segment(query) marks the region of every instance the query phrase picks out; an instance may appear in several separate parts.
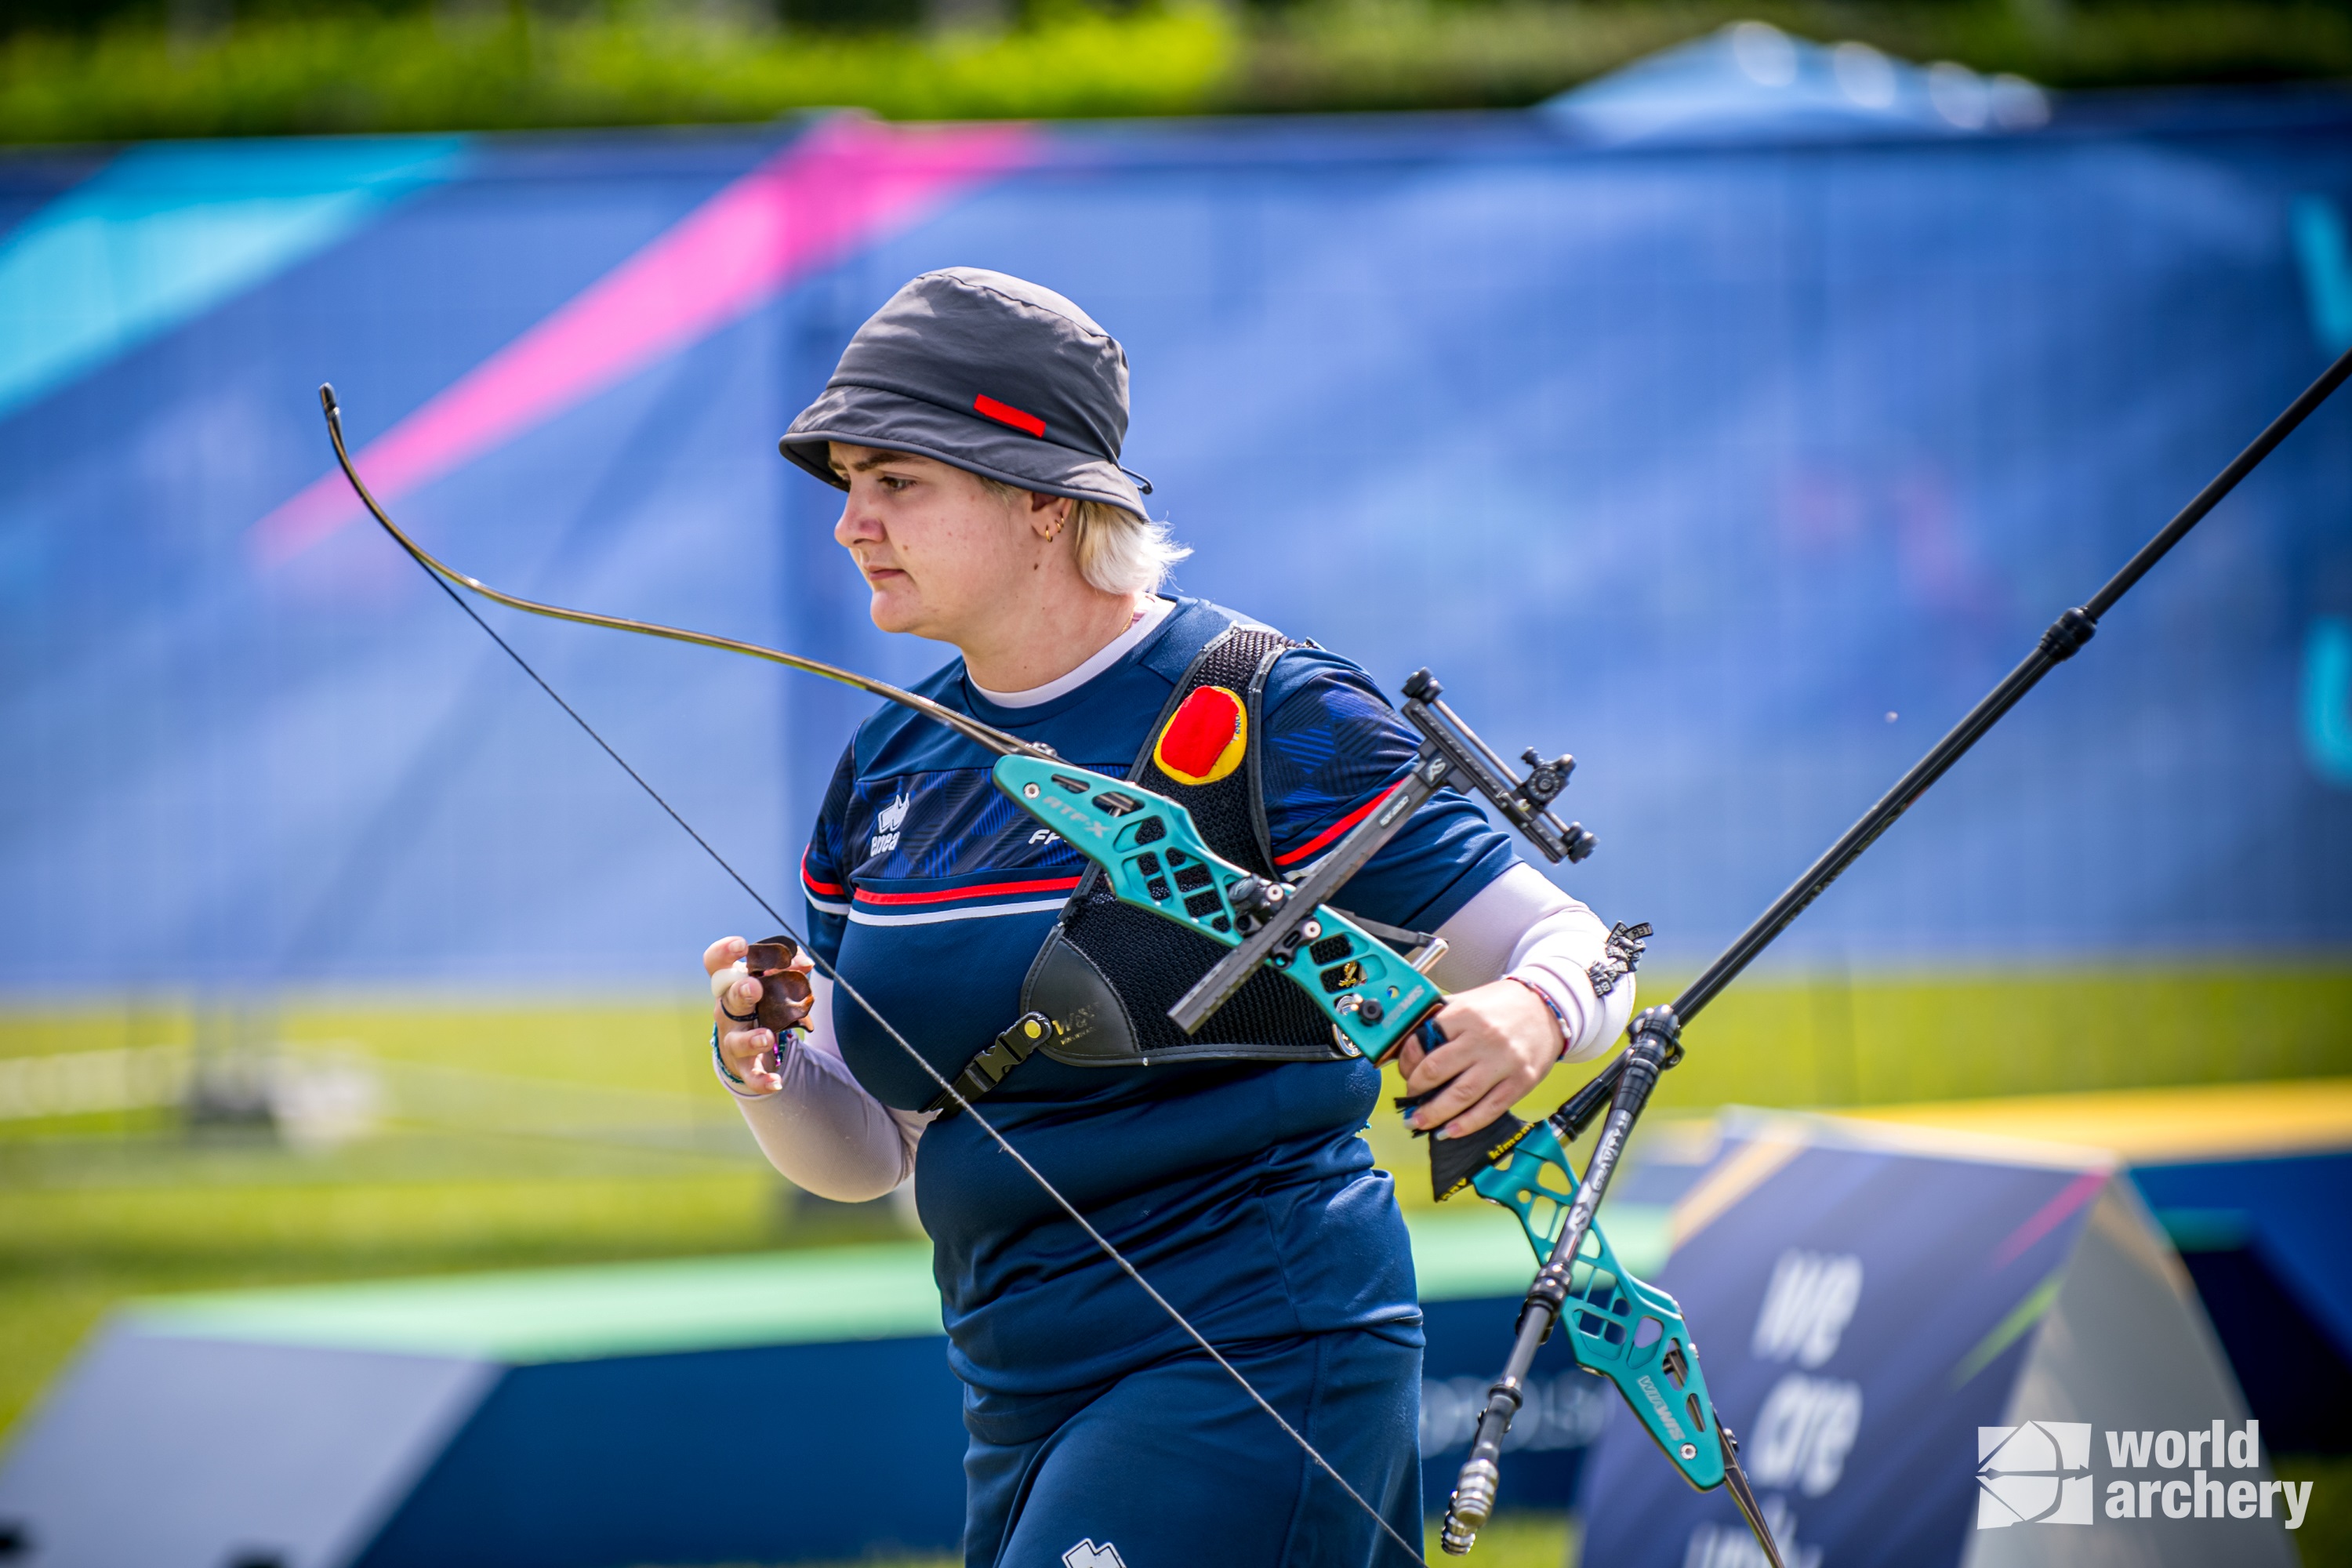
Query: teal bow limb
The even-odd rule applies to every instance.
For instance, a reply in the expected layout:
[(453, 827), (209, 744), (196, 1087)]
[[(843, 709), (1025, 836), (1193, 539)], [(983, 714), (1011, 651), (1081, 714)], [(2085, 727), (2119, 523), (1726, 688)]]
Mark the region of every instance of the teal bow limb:
[[(1724, 1483), (1727, 1474), (1721, 1433), (1686, 1323), (1675, 1299), (1624, 1269), (1597, 1223), (1589, 1229), (1573, 1270), (1560, 1320), (1580, 1366), (1613, 1383), (1667, 1458), (1694, 1487), (1707, 1490)], [(1480, 1195), (1515, 1212), (1539, 1263), (1549, 1260), (1579, 1184), (1551, 1124), (1538, 1121), (1468, 1182)]]
[[(1139, 785), (1048, 757), (1002, 755), (992, 770), (994, 784), (1008, 798), (1098, 866), (1118, 900), (1153, 912), (1227, 948), (1240, 946), (1244, 932), (1233, 899), (1237, 886), (1259, 880), (1210, 850), (1185, 807)], [(1386, 944), (1328, 906), (1319, 906), (1264, 962), (1303, 990), (1355, 1050), (1376, 1061), (1396, 1046), (1439, 998), (1437, 988)]]

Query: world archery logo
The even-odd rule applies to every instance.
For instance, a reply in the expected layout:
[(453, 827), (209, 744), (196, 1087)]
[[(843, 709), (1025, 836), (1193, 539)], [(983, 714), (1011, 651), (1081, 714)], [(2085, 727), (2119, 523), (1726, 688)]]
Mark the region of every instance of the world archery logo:
[(2094, 1480), (2090, 1471), (2091, 1425), (2032, 1421), (2016, 1426), (1980, 1426), (1977, 1529), (2003, 1528), (2022, 1523), (2093, 1524)]
[(1062, 1555), (1066, 1568), (1127, 1568), (1114, 1545), (1108, 1542), (1097, 1547), (1090, 1538), (1083, 1540)]

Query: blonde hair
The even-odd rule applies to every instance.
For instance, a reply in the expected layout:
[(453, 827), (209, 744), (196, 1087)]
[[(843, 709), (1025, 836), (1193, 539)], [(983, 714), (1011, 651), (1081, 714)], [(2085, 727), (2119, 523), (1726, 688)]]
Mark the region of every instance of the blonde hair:
[[(1084, 580), (1100, 591), (1113, 595), (1158, 590), (1175, 565), (1193, 552), (1174, 540), (1170, 525), (1097, 500), (1073, 500), (1068, 526), (1076, 563)], [(975, 474), (984, 487), (1008, 503), (1025, 504), (1031, 490)]]

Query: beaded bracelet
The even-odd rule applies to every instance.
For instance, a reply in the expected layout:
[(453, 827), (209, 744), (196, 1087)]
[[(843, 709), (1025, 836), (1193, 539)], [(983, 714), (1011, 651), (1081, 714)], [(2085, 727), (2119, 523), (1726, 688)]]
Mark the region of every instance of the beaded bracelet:
[[(748, 1087), (745, 1080), (734, 1074), (728, 1065), (719, 1045), (719, 1030), (715, 1021), (710, 1034), (714, 1065), (718, 1071), (730, 1082), (738, 1086)], [(775, 1049), (777, 1070), (781, 1073), (782, 1047), (786, 1040), (803, 1041), (810, 1032), (804, 1025), (796, 1025), (788, 1028), (779, 1038)]]
[(740, 1087), (748, 1087), (745, 1080), (736, 1075), (728, 1065), (723, 1054), (719, 1049), (718, 1026), (714, 1023), (711, 1033), (711, 1047), (715, 1068), (727, 1081)]
[(1553, 1018), (1560, 1036), (1559, 1057), (1564, 1058), (1573, 1036), (1573, 1030), (1559, 1006), (1547, 992), (1531, 982), (1514, 974), (1504, 977), (1520, 985), (1538, 998)]

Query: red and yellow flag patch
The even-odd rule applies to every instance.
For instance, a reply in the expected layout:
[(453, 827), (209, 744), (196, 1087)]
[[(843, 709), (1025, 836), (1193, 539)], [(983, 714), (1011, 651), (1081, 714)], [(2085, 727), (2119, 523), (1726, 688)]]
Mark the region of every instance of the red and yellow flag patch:
[(1231, 689), (1217, 686), (1202, 686), (1188, 695), (1164, 727), (1154, 746), (1153, 758), (1159, 768), (1171, 777), (1191, 785), (1207, 784), (1226, 778), (1239, 767), (1246, 749), (1246, 709), (1241, 698)]

